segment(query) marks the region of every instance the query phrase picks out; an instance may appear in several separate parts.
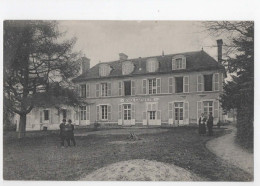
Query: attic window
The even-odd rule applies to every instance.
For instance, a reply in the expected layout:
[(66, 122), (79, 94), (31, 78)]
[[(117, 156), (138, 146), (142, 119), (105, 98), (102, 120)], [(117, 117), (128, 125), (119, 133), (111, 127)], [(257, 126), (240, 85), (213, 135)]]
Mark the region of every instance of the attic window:
[(99, 67), (99, 72), (100, 76), (108, 76), (110, 73), (111, 69), (109, 65), (105, 64), (101, 64)]
[(152, 59), (148, 59), (147, 62), (146, 67), (148, 68), (146, 68), (148, 72), (156, 72), (159, 66), (159, 64), (156, 58), (150, 58)]
[(172, 60), (172, 70), (175, 70), (186, 69), (186, 57), (182, 55), (179, 55), (175, 56)]

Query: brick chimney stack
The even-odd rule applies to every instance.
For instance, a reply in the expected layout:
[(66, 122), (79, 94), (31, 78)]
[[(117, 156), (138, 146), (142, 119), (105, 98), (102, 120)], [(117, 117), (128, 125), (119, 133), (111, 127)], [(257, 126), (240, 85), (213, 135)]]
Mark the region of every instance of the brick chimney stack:
[(220, 39), (218, 40), (217, 40), (218, 54), (218, 62), (221, 63), (222, 61), (222, 51), (223, 41), (224, 40)]
[(90, 59), (86, 57), (82, 57), (81, 59), (81, 63), (80, 74), (82, 74), (86, 72), (86, 71), (90, 69)]
[(127, 60), (128, 58), (128, 56), (127, 55), (123, 53), (119, 53), (119, 59), (122, 60)]

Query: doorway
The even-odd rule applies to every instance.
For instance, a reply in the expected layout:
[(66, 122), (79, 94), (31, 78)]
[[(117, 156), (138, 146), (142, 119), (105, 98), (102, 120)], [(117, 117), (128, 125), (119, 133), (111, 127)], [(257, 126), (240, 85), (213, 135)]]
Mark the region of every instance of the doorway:
[(184, 106), (183, 102), (175, 102), (174, 105), (174, 114), (175, 124), (178, 125), (182, 125), (183, 123), (183, 110), (184, 112), (183, 104)]
[(131, 118), (132, 120), (131, 111), (131, 104), (124, 104), (123, 107), (123, 124), (126, 125), (131, 125)]

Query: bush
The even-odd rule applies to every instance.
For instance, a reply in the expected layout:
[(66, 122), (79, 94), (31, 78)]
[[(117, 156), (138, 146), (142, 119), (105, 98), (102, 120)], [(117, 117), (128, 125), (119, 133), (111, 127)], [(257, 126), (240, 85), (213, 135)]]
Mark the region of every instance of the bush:
[(94, 129), (95, 131), (99, 129), (97, 128), (100, 128), (101, 124), (100, 126), (100, 123), (96, 122), (94, 124)]

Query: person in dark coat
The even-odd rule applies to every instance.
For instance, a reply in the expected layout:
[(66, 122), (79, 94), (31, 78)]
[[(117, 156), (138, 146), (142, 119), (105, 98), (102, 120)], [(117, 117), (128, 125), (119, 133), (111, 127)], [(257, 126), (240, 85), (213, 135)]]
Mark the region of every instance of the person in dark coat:
[(211, 112), (210, 112), (207, 122), (208, 131), (208, 135), (211, 136), (213, 135), (213, 117)]
[(206, 118), (204, 114), (202, 113), (200, 118), (199, 119), (199, 134), (206, 134), (206, 127), (205, 122), (206, 124)]
[(69, 147), (70, 145), (71, 140), (73, 144), (75, 146), (76, 146), (76, 142), (74, 136), (74, 124), (73, 126), (72, 122), (70, 118), (68, 121), (68, 123), (65, 127), (65, 129), (67, 134), (66, 136), (66, 140), (68, 144)]
[(66, 138), (65, 128), (66, 124), (66, 119), (63, 119), (61, 124), (59, 125), (60, 129), (60, 135), (61, 143), (61, 147), (64, 148), (64, 142)]

